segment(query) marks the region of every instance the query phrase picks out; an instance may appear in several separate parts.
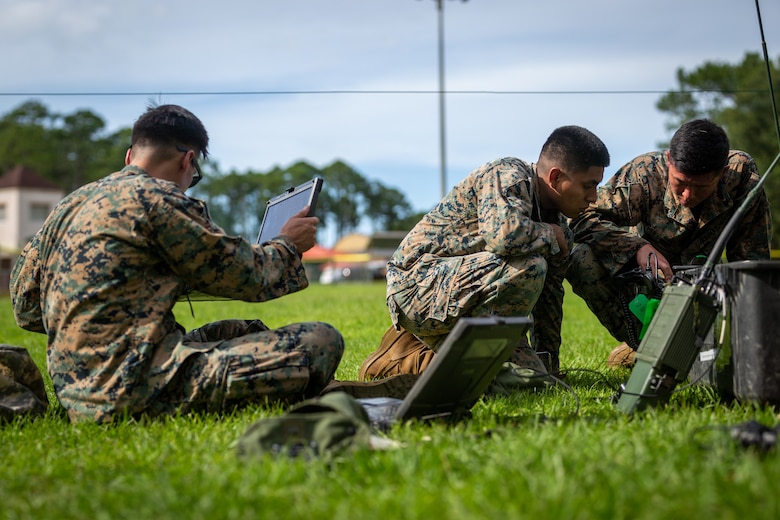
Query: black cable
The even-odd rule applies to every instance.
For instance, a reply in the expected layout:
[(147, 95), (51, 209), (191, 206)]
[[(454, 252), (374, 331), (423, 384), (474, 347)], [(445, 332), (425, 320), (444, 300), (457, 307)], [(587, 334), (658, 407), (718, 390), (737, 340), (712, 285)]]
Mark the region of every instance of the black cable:
[(639, 340), (632, 314), (629, 307), (626, 297), (622, 291), (618, 289), (618, 295), (620, 304), (623, 311), (628, 338), (628, 343), (631, 349), (637, 352), (639, 345)]
[(599, 379), (611, 390), (617, 392), (619, 389), (618, 385), (613, 384), (611, 380), (604, 373), (597, 370), (586, 368), (567, 368), (561, 371), (562, 376), (566, 376), (572, 372), (579, 372), (592, 373), (599, 376)]
[(581, 406), (579, 398), (575, 390), (561, 379), (547, 372), (530, 367), (521, 367), (531, 371), (535, 374), (530, 376), (524, 376), (530, 379), (537, 379), (544, 382), (549, 382), (556, 386), (561, 386), (571, 394), (575, 401), (575, 410), (570, 414), (568, 418), (573, 418), (577, 417)]

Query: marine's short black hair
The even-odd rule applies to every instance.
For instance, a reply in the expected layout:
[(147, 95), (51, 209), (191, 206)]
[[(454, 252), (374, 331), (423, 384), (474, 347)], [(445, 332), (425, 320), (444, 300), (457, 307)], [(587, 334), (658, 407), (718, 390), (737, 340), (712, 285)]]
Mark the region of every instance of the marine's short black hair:
[(205, 160), (208, 154), (208, 145), (209, 139), (207, 131), (201, 121), (193, 114), (182, 106), (168, 104), (150, 107), (138, 119), (133, 126), (131, 138), (131, 146), (140, 145), (159, 145), (184, 146), (196, 149)]
[(674, 167), (683, 174), (695, 176), (722, 170), (728, 162), (728, 156), (730, 147), (728, 137), (722, 128), (708, 119), (697, 119), (685, 123), (676, 131), (671, 140), (669, 154)]
[(580, 126), (570, 125), (557, 128), (552, 132), (542, 147), (541, 155), (560, 164), (563, 168), (571, 173), (585, 171), (594, 166), (601, 167), (609, 167), (610, 157), (607, 147), (595, 134)]

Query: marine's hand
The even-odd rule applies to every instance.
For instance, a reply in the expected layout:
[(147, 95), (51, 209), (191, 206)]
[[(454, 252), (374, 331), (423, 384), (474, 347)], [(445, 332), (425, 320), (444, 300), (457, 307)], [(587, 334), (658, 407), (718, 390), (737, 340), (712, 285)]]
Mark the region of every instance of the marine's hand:
[(311, 248), (316, 244), (316, 234), (317, 226), (321, 220), (317, 217), (308, 217), (307, 214), (309, 209), (308, 206), (292, 217), (281, 227), (280, 235), (284, 235), (292, 239), (300, 255)]
[(672, 268), (667, 259), (657, 250), (650, 244), (646, 244), (638, 250), (635, 257), (638, 266), (643, 269), (658, 267), (656, 268), (662, 272), (663, 277), (667, 282), (672, 280), (674, 273)]

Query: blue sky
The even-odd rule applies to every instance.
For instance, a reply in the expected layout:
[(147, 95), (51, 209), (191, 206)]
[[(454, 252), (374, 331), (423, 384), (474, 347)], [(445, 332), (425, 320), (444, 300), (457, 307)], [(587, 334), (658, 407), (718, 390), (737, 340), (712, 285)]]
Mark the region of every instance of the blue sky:
[[(0, 114), (33, 97), (53, 110), (67, 113), (86, 107), (103, 117), (111, 130), (132, 124), (150, 100), (187, 106), (203, 120), (212, 136), (211, 154), (223, 170), (267, 169), (305, 160), (321, 167), (341, 158), (366, 176), (403, 191), (417, 210), (428, 210), (441, 196), (438, 76), (438, 16), (435, 0), (227, 0), (216, 2), (173, 0), (0, 0)], [(447, 190), (473, 169), (490, 160), (511, 155), (534, 162), (547, 135), (557, 126), (574, 123), (591, 129), (607, 143), (613, 159), (607, 175), (627, 161), (670, 137), (664, 116), (654, 108), (661, 92), (676, 87), (675, 72), (680, 67), (690, 70), (708, 61), (739, 62), (747, 51), (762, 53), (755, 0), (467, 0), (444, 1)], [(780, 52), (780, 1), (762, 0), (760, 4), (769, 55), (776, 59)], [(36, 95), (32, 94), (77, 93), (93, 95)]]

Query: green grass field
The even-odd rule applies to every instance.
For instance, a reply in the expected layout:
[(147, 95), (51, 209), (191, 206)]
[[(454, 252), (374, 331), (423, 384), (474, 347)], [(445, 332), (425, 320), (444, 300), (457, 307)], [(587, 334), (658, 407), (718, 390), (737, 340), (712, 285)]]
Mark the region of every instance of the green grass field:
[[(605, 359), (615, 343), (577, 297), (566, 294), (561, 365), (576, 396), (562, 387), (482, 399), (474, 408), (474, 418), (458, 424), (402, 424), (387, 434), (403, 444), (397, 451), (364, 451), (330, 462), (267, 458), (246, 464), (235, 457), (235, 442), (257, 418), (280, 413), (282, 408), (257, 406), (226, 416), (185, 416), (146, 422), (121, 422), (108, 426), (70, 425), (57, 405), (44, 417), (0, 426), (0, 518), (114, 519), (161, 518), (225, 519), (296, 518), (402, 519), (421, 518), (465, 519), (482, 518), (618, 519), (703, 518), (711, 519), (780, 518), (780, 459), (775, 451), (763, 455), (738, 447), (725, 428), (752, 419), (774, 426), (776, 411), (749, 403), (723, 403), (711, 388), (697, 386), (672, 395), (669, 405), (627, 417), (610, 400), (617, 387), (630, 373), (605, 369)], [(306, 292), (263, 304), (194, 302), (194, 319), (186, 303), (177, 308), (177, 316), (187, 328), (228, 317), (259, 318), (272, 327), (296, 321), (321, 320), (335, 325), (346, 338), (346, 353), (336, 377), (355, 378), (363, 358), (374, 349), (389, 323), (382, 284), (311, 286)], [(8, 298), (0, 299), (2, 342), (28, 347), (41, 368), (45, 366), (45, 338), (16, 328)]]

